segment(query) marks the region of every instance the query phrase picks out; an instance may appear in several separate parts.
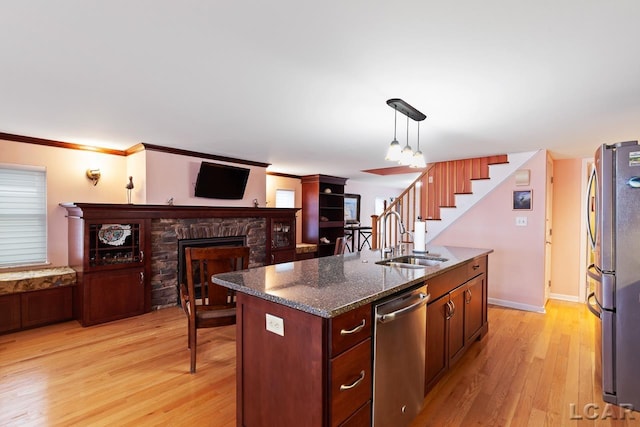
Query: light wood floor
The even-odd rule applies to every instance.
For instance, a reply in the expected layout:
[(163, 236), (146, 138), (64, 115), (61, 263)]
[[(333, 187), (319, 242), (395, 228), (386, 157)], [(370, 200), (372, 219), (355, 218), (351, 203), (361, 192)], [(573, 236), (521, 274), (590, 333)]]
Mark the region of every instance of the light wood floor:
[[(200, 331), (199, 338), (198, 373), (189, 375), (189, 354), (186, 348), (186, 320), (179, 308), (168, 308), (134, 318), (83, 329), (75, 321), (0, 336), (0, 426), (49, 426), (202, 425), (204, 419), (211, 426), (235, 426), (235, 326)], [(580, 304), (550, 301), (545, 315), (494, 307), (489, 310), (490, 333), (474, 346), (458, 365), (425, 399), (425, 408), (413, 426), (640, 426), (640, 413), (626, 414), (605, 406), (593, 377), (593, 316)], [(623, 415), (625, 420), (612, 420)]]

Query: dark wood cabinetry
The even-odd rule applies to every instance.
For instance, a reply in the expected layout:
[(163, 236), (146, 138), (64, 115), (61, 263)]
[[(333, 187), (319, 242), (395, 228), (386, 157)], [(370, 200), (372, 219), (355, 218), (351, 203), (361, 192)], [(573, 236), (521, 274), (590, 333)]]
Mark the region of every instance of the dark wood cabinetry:
[(119, 217), (109, 210), (93, 209), (69, 208), (68, 222), (69, 242), (69, 265), (77, 271), (77, 297), (75, 301), (78, 319), (83, 326), (88, 326), (137, 315), (150, 311), (151, 307), (150, 264), (148, 260), (151, 251), (150, 244), (150, 219)]
[(427, 336), (425, 392), (429, 391), (449, 368), (453, 366), (469, 347), (470, 344), (486, 332), (488, 328), (487, 319), (487, 256), (473, 260), (427, 282), (432, 299), (427, 308)]
[(291, 216), (284, 216), (267, 218), (267, 228), (270, 238), (267, 243), (267, 264), (274, 264), (294, 261), (296, 257), (296, 224), (294, 212), (291, 212)]
[(9, 332), (73, 319), (73, 294), (74, 286), (62, 286), (48, 289), (35, 290), (0, 296), (0, 333)]
[[(239, 347), (237, 413), (238, 425), (260, 425), (287, 426), (292, 425), (319, 426), (369, 426), (371, 422), (372, 385), (371, 322), (371, 305), (366, 305), (332, 319), (327, 319), (245, 294), (238, 293), (238, 338)], [(283, 327), (283, 336), (264, 328), (266, 315), (275, 316), (281, 320)]]
[(301, 178), (303, 203), (302, 208), (303, 231), (302, 240), (306, 243), (313, 243), (318, 245), (318, 256), (333, 255), (336, 238), (344, 236), (344, 187), (347, 179), (343, 178), (324, 175), (310, 175)]

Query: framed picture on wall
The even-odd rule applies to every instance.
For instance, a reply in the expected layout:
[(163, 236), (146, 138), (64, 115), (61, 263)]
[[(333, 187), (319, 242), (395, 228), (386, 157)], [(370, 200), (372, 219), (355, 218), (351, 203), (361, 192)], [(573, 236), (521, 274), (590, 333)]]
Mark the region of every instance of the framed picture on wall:
[(532, 190), (517, 190), (513, 192), (513, 210), (532, 210)]
[(360, 219), (360, 200), (361, 196), (357, 194), (344, 194), (344, 220), (346, 224), (355, 224), (359, 223)]

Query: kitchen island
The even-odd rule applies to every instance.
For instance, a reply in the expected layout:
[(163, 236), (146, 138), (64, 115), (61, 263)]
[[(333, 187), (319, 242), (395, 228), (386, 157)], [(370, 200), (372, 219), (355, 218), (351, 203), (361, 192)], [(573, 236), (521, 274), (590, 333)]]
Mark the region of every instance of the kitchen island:
[[(462, 336), (462, 349), (486, 333), (486, 290), (487, 256), (492, 250), (454, 247), (430, 247), (427, 255), (444, 261), (422, 266), (379, 265), (380, 251), (367, 251), (280, 264), (213, 276), (213, 282), (237, 291), (237, 426), (350, 426), (371, 425), (372, 416), (373, 318), (372, 305), (412, 288), (426, 285), (432, 301), (428, 309), (425, 393), (444, 371), (435, 369), (444, 360), (447, 369), (461, 353), (448, 345)], [(461, 312), (454, 309), (457, 295), (462, 295)], [(441, 316), (443, 321), (432, 321), (431, 316)], [(436, 310), (428, 310), (433, 303), (438, 303)], [(443, 330), (428, 327), (432, 323)], [(452, 322), (455, 313), (460, 320)], [(438, 350), (437, 354), (430, 350), (432, 346)]]

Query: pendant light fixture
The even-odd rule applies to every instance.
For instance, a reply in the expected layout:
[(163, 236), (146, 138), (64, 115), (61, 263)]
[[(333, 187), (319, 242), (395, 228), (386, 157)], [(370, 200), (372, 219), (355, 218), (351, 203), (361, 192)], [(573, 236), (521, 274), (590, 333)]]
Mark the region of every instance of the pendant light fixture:
[(401, 154), (401, 150), (400, 145), (396, 138), (397, 118), (397, 109), (398, 108), (394, 107), (395, 112), (394, 123), (394, 137), (389, 147), (386, 155), (385, 160), (394, 161), (399, 161)]
[(420, 146), (419, 127), (420, 123), (418, 120), (417, 125), (418, 123), (417, 130), (417, 150), (413, 155), (410, 167), (415, 168), (425, 168), (426, 164), (423, 153), (420, 150)]
[(402, 165), (406, 166), (411, 165), (413, 156), (413, 151), (409, 144), (409, 118), (407, 115), (407, 135), (406, 144), (401, 153), (399, 164)]
[[(425, 115), (401, 99), (394, 98), (387, 100), (387, 104), (393, 108), (395, 116), (394, 123), (394, 139), (391, 144), (387, 153), (386, 160), (397, 161), (402, 165), (418, 168), (424, 168), (426, 165), (424, 160), (424, 156), (420, 150), (419, 143), (419, 122), (427, 118)], [(400, 145), (396, 139), (397, 112), (399, 111), (407, 117), (407, 141), (404, 149), (400, 150)], [(414, 153), (409, 144), (409, 118), (418, 122), (418, 140), (417, 151)]]

